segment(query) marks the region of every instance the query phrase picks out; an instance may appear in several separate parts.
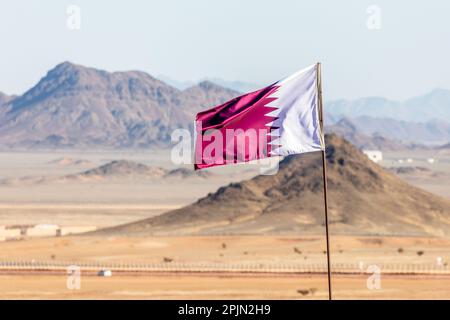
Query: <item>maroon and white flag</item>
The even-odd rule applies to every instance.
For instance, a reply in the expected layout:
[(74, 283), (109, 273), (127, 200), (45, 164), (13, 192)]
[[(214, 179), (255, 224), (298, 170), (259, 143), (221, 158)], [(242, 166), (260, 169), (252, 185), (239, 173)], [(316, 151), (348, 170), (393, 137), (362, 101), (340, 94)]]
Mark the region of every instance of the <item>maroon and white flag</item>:
[(319, 119), (317, 78), (318, 74), (318, 64), (301, 70), (290, 76), (264, 88), (235, 98), (223, 104), (196, 114), (195, 169), (199, 169), (213, 166), (245, 162), (269, 157), (303, 153), (324, 150), (323, 134)]

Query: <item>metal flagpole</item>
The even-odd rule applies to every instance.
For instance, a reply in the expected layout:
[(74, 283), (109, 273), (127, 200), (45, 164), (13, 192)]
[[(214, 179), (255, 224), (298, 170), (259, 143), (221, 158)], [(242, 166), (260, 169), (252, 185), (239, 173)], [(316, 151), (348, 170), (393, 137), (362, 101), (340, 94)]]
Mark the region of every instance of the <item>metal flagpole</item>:
[[(325, 148), (322, 152), (323, 175), (324, 197), (325, 220), (326, 238), (326, 243), (327, 263), (328, 285), (328, 292), (329, 300), (332, 300), (331, 272), (330, 253), (329, 237), (328, 214), (327, 191), (327, 182), (326, 159)], [(319, 117), (322, 133), (323, 144), (325, 147), (324, 135), (323, 116), (322, 93), (321, 70), (321, 63), (317, 63), (317, 85), (318, 99)]]

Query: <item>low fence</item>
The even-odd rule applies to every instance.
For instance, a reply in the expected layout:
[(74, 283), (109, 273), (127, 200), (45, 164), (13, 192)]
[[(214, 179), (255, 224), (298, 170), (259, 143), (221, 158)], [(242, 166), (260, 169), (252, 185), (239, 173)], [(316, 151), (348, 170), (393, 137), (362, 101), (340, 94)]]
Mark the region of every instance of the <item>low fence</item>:
[[(68, 266), (75, 266), (79, 267), (81, 271), (96, 272), (107, 269), (116, 272), (157, 273), (155, 272), (168, 273), (182, 272), (191, 273), (244, 273), (255, 274), (262, 273), (285, 274), (322, 274), (327, 272), (327, 268), (326, 264), (284, 263), (213, 263), (173, 262), (151, 263), (116, 262), (76, 261), (18, 261), (0, 260), (0, 272), (24, 271), (45, 272), (67, 272)], [(376, 264), (376, 266), (382, 274), (399, 274), (450, 275), (450, 268), (448, 265), (426, 264), (415, 264), (390, 263), (386, 264)], [(368, 268), (369, 264), (363, 267), (358, 264), (346, 264), (338, 263), (331, 266), (332, 272), (336, 274), (356, 274), (373, 273), (373, 269)]]

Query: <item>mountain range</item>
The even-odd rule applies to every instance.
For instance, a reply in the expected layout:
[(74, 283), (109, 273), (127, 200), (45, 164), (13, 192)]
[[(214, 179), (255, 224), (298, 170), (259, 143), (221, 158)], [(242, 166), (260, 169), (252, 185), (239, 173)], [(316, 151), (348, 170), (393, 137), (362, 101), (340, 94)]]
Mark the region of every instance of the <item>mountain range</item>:
[[(100, 231), (102, 233), (120, 235), (218, 235), (241, 234), (294, 234), (298, 236), (309, 234), (323, 234), (324, 228), (322, 161), (320, 152), (286, 157), (280, 164), (277, 175), (261, 175), (248, 180), (222, 187), (194, 203), (183, 208), (168, 212), (162, 215)], [(330, 228), (332, 234), (375, 235), (428, 235), (437, 236), (450, 235), (450, 201), (412, 186), (371, 161), (360, 151), (351, 144), (336, 135), (326, 135), (326, 153), (329, 202)]]
[(450, 141), (450, 122), (442, 120), (435, 119), (424, 122), (412, 122), (382, 117), (378, 118), (367, 116), (358, 116), (360, 117), (347, 118), (343, 118), (336, 123), (337, 126), (344, 124), (348, 125), (351, 124), (357, 132), (370, 136), (381, 136), (408, 143), (425, 144), (437, 146), (449, 141)]
[[(175, 128), (192, 129), (195, 113), (231, 99), (239, 95), (238, 91), (221, 86), (230, 85), (238, 88), (237, 84), (218, 80), (223, 85), (210, 81), (204, 81), (180, 90), (141, 71), (111, 72), (65, 62), (52, 69), (33, 87), (20, 96), (9, 96), (0, 92), (0, 144), (2, 149), (29, 148), (148, 148), (170, 145), (170, 135)], [(410, 144), (444, 145), (450, 141), (450, 90), (436, 89), (428, 94), (401, 102), (376, 97), (353, 100), (343, 100), (331, 101), (325, 104), (327, 130), (340, 133), (361, 148), (393, 149)]]
[(377, 118), (390, 118), (395, 120), (417, 122), (425, 122), (438, 119), (443, 120), (450, 121), (450, 90), (442, 89), (436, 89), (426, 94), (402, 101), (391, 100), (381, 97), (369, 97), (353, 100), (339, 100), (331, 101), (326, 104), (327, 109), (330, 115), (337, 120), (344, 117), (354, 117), (367, 116)]
[[(208, 81), (212, 82), (223, 87), (228, 88), (240, 93), (250, 92), (258, 89), (264, 86), (263, 85), (259, 85), (252, 83), (240, 81), (229, 81), (219, 78), (205, 78), (198, 82)], [(163, 75), (157, 76), (157, 78), (170, 85), (180, 90), (184, 90), (197, 84), (195, 81), (179, 81)]]
[(149, 147), (157, 145), (167, 145), (170, 141), (170, 133), (177, 128), (192, 128), (195, 113), (210, 106), (224, 102), (236, 96), (238, 93), (230, 89), (223, 88), (211, 82), (203, 82), (182, 91), (172, 87), (143, 72), (135, 71), (110, 73), (105, 71), (64, 62), (48, 72), (36, 85), (22, 95), (9, 100), (5, 97), (0, 107), (0, 142), (3, 147), (91, 147), (96, 146), (120, 148), (127, 147)]
[(10, 96), (1, 92), (0, 93), (0, 106), (4, 104), (5, 104), (11, 100), (15, 98), (15, 96)]

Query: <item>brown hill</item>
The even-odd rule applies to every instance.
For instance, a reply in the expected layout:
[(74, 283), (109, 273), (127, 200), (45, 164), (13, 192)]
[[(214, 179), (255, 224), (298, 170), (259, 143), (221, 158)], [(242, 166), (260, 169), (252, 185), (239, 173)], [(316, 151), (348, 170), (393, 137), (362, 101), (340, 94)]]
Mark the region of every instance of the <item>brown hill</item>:
[(142, 178), (149, 177), (161, 177), (166, 174), (166, 170), (162, 168), (158, 167), (151, 167), (144, 164), (138, 163), (133, 161), (125, 160), (115, 160), (95, 168), (73, 175), (74, 176), (109, 178), (112, 177), (130, 177), (138, 176)]
[(235, 91), (205, 82), (182, 91), (172, 87), (146, 73), (138, 71), (118, 72), (110, 72), (82, 66), (65, 61), (52, 69), (32, 88), (20, 96), (12, 98), (0, 96), (0, 102), (4, 100), (0, 112), (0, 143), (4, 148), (19, 147), (36, 148), (59, 147), (145, 147), (170, 144), (170, 135), (174, 129), (192, 126), (195, 113), (201, 110), (226, 101), (238, 95)]
[[(182, 168), (178, 168), (170, 170), (160, 167), (155, 167), (128, 160), (115, 160), (99, 166), (81, 172), (58, 176), (25, 176), (14, 178), (6, 178), (0, 179), (0, 185), (34, 185), (48, 183), (83, 182), (126, 181), (162, 181), (167, 179), (173, 182), (181, 179), (192, 180), (206, 179), (216, 176), (207, 170), (199, 171), (195, 171), (192, 169)], [(58, 165), (65, 166), (71, 165), (76, 166), (84, 166), (87, 162), (81, 159), (61, 158), (50, 162)]]
[(213, 173), (207, 170), (195, 171), (193, 169), (181, 168), (177, 168), (172, 170), (171, 170), (163, 177), (170, 178), (184, 178), (182, 179), (191, 178), (200, 178), (204, 179), (215, 176)]
[[(250, 180), (228, 185), (188, 206), (162, 215), (133, 223), (101, 231), (103, 233), (142, 235), (223, 234), (322, 234), (324, 220), (321, 153), (312, 153), (299, 156), (291, 156), (281, 161), (279, 172), (272, 176), (258, 176)], [(329, 196), (330, 229), (333, 234), (429, 235), (450, 235), (450, 201), (411, 186), (369, 160), (351, 144), (335, 135), (326, 135)]]
[[(178, 89), (141, 71), (110, 72), (67, 62), (63, 62), (52, 69), (34, 86), (20, 96), (9, 96), (0, 92), (0, 149), (97, 148), (143, 148), (169, 146), (171, 133), (177, 128), (192, 129), (194, 116), (198, 112), (236, 97), (240, 93), (217, 84), (228, 84), (220, 80), (204, 81), (183, 90)], [(448, 119), (448, 102), (450, 98), (450, 91), (439, 89), (427, 94), (402, 103), (379, 98), (366, 98), (353, 101), (340, 100), (327, 103), (324, 109), (326, 113), (326, 124), (333, 123), (327, 130), (343, 136), (360, 148), (392, 150), (409, 147), (410, 143), (423, 144), (443, 142), (450, 138), (450, 125), (447, 121), (434, 119)], [(237, 82), (232, 87), (247, 87), (245, 91), (254, 89)], [(400, 141), (409, 145), (404, 147)]]
[(48, 162), (48, 164), (55, 164), (62, 167), (73, 166), (87, 167), (91, 167), (94, 165), (91, 161), (84, 159), (76, 159), (68, 157), (61, 157)]

